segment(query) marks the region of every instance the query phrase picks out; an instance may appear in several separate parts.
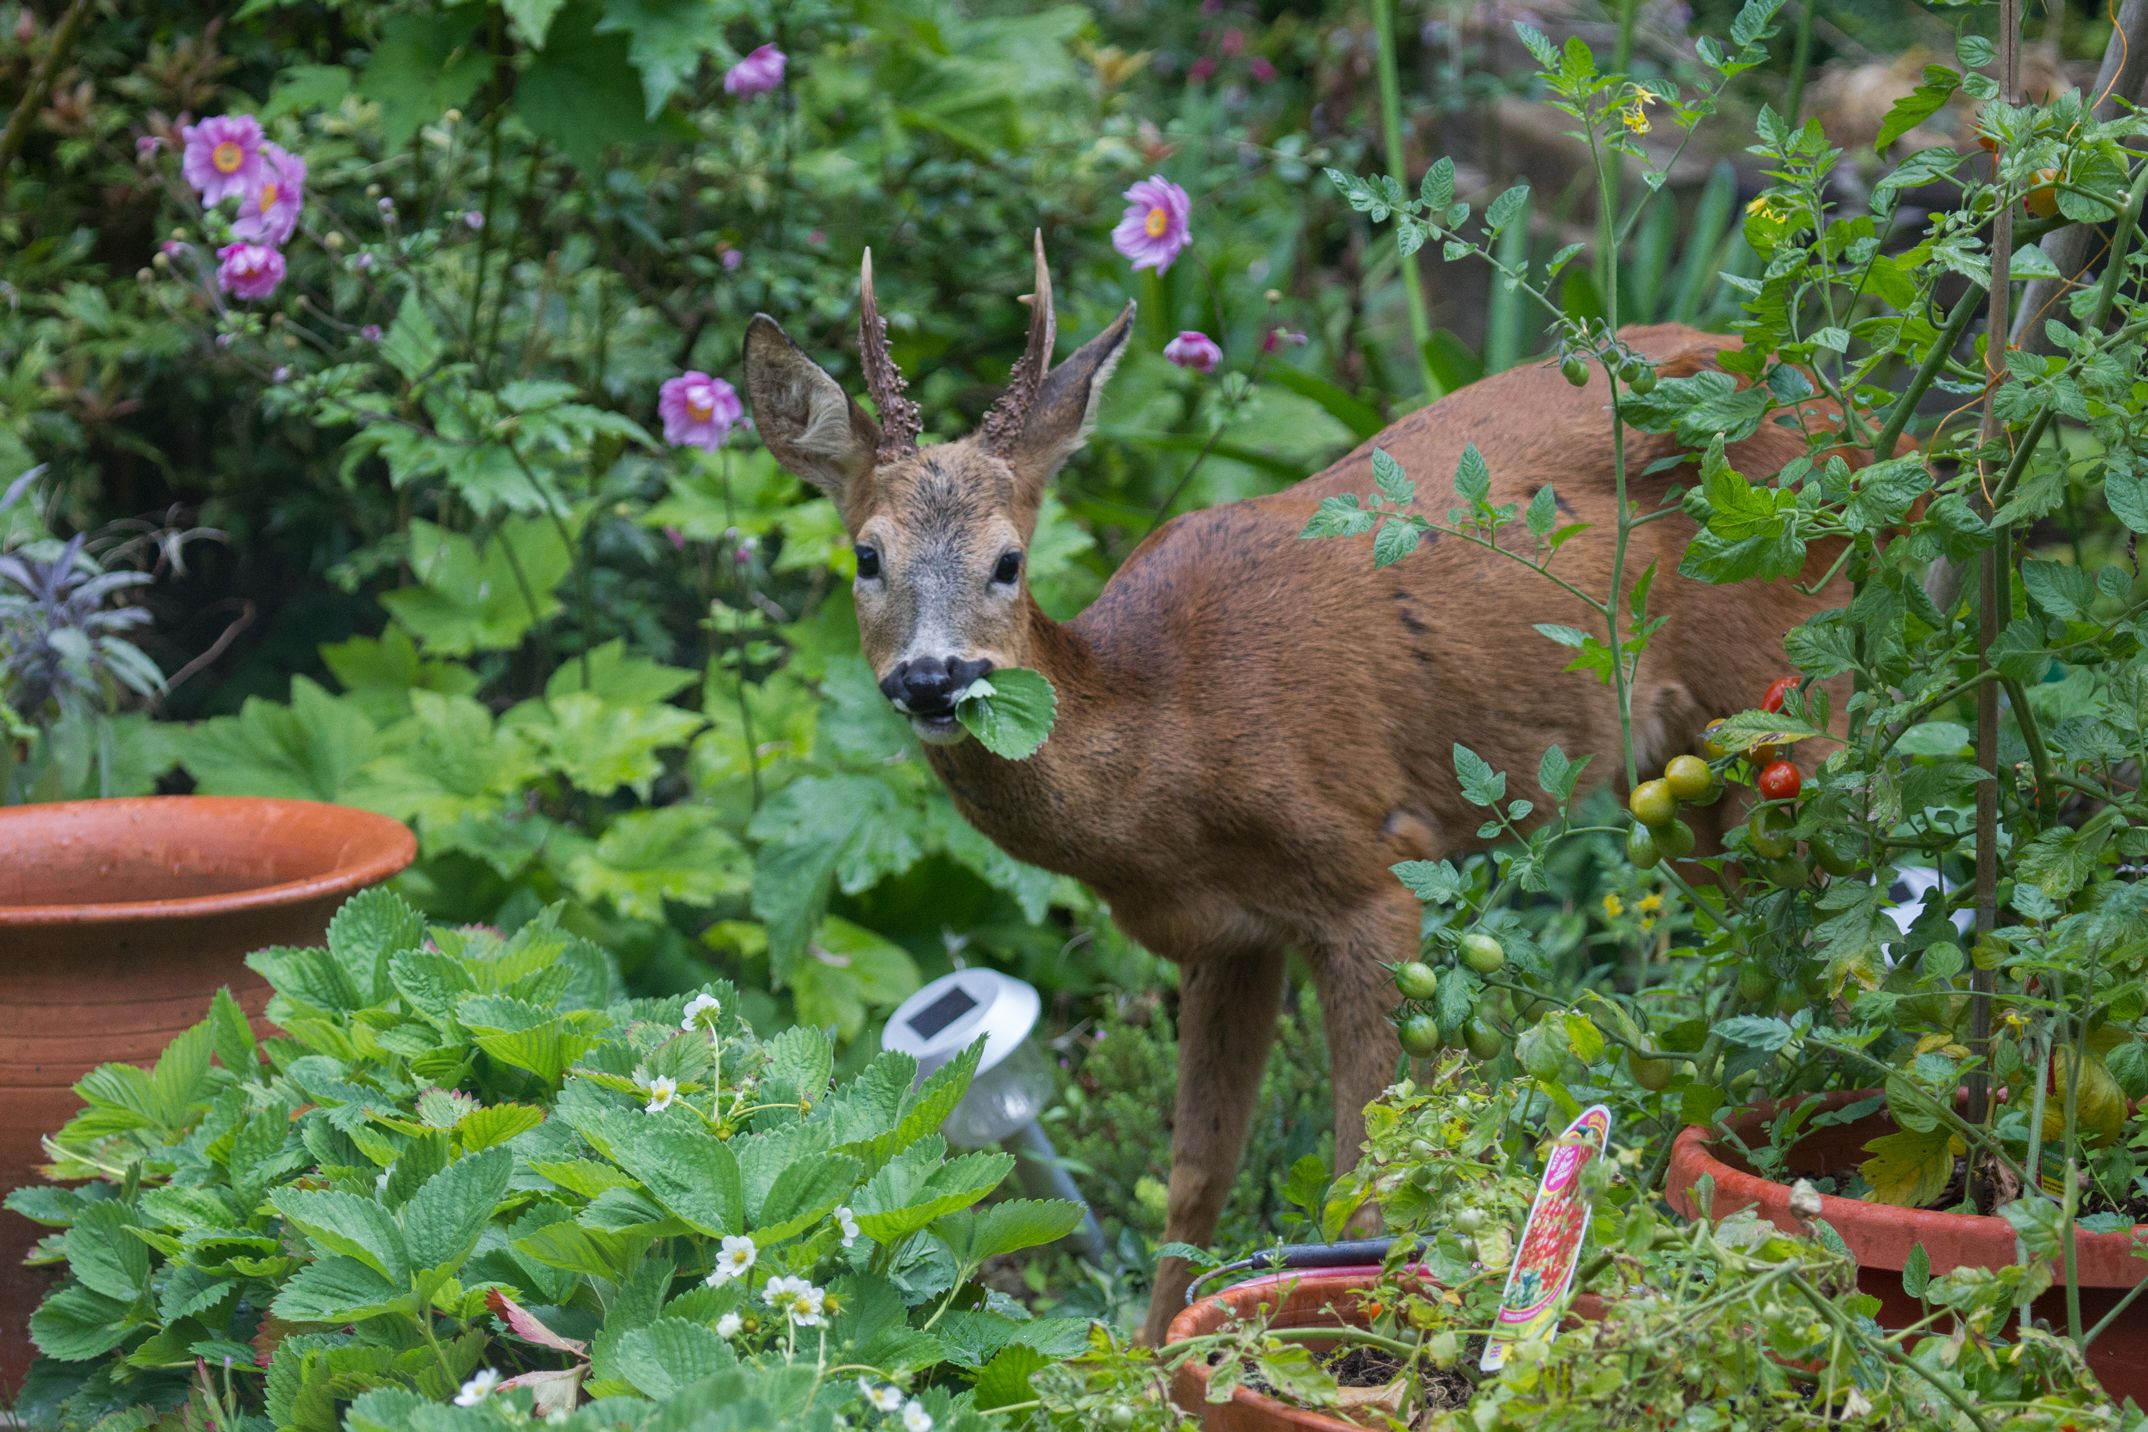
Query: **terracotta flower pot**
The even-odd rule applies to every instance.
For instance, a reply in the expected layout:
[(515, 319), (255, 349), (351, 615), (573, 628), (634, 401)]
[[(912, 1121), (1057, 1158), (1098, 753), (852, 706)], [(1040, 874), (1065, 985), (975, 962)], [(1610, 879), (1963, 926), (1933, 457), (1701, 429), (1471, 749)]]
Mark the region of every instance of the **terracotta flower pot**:
[[(1175, 1342), (1216, 1332), (1234, 1317), (1252, 1317), (1265, 1302), (1275, 1309), (1269, 1325), (1280, 1328), (1369, 1325), (1359, 1303), (1378, 1277), (1379, 1269), (1347, 1269), (1270, 1275), (1243, 1283), (1191, 1304), (1172, 1321), (1166, 1339)], [(1212, 1369), (1204, 1359), (1190, 1358), (1173, 1373), (1172, 1400), (1184, 1411), (1199, 1418), (1207, 1432), (1274, 1432), (1278, 1429), (1318, 1429), (1322, 1432), (1365, 1432), (1364, 1424), (1290, 1405), (1242, 1385), (1234, 1389), (1228, 1402), (1211, 1404), (1205, 1400)]]
[[(1960, 1267), (2001, 1267), (2017, 1260), (2013, 1227), (2000, 1217), (1912, 1209), (1823, 1195), (1821, 1216), (1842, 1238), (1858, 1261), (1860, 1290), (1882, 1299), (1881, 1323), (1905, 1327), (1922, 1317), (1920, 1305), (1903, 1286), (1901, 1273), (1914, 1248), (1923, 1246), (1935, 1276)], [(1789, 1209), (1790, 1187), (1756, 1175), (1732, 1148), (1717, 1147), (1709, 1128), (1687, 1127), (1676, 1139), (1667, 1175), (1667, 1197), (1673, 1208), (1688, 1218), (1700, 1216), (1691, 1190), (1704, 1174), (1714, 1180), (1712, 1212), (1717, 1218), (1751, 1206), (1780, 1228), (1794, 1232), (1799, 1220)], [(2148, 1263), (2131, 1252), (2148, 1234), (2148, 1225), (2138, 1225), (2129, 1233), (2076, 1233), (2076, 1259), (2085, 1325), (2093, 1326), (2130, 1288), (2148, 1278)], [(2089, 1364), (2110, 1395), (2148, 1402), (2148, 1298), (2138, 1301), (2090, 1347)], [(1811, 1130), (1795, 1146), (1789, 1163), (1797, 1177), (1848, 1174), (1867, 1157), (1864, 1144), (1895, 1126), (1884, 1110), (1847, 1124)], [(1731, 1122), (1729, 1127), (1748, 1147), (1761, 1143), (1774, 1108), (1764, 1105)], [(2033, 1311), (2055, 1327), (2066, 1326), (2062, 1288), (2037, 1301)], [(1821, 1101), (1830, 1110), (1877, 1096), (1879, 1091), (1829, 1093)]]
[[(265, 946), (318, 944), (337, 906), (350, 895), (403, 869), (416, 855), (415, 837), (400, 823), (376, 814), (313, 802), (209, 797), (157, 797), (0, 808), (0, 1036), (0, 1191), (36, 1181), (42, 1137), (58, 1130), (80, 1107), (71, 1085), (98, 1063), (152, 1063), (172, 1037), (202, 1018), (216, 989), (228, 985), (258, 1022), (269, 989), (242, 964), (245, 954)], [(25, 1325), (51, 1279), (47, 1271), (23, 1268), (22, 1257), (44, 1230), (13, 1213), (0, 1214), (0, 1385), (17, 1386), (33, 1355)]]
[[(1170, 1343), (1218, 1332), (1232, 1319), (1258, 1316), (1264, 1303), (1274, 1310), (1265, 1321), (1274, 1329), (1370, 1325), (1360, 1303), (1382, 1273), (1376, 1266), (1271, 1274), (1237, 1285), (1190, 1305), (1173, 1320), (1166, 1334)], [(1290, 1405), (1240, 1384), (1227, 1402), (1209, 1403), (1206, 1399), (1212, 1369), (1205, 1360), (1194, 1358), (1183, 1363), (1173, 1375), (1171, 1398), (1181, 1410), (1199, 1419), (1206, 1432), (1366, 1432), (1368, 1424)], [(1583, 1293), (1573, 1299), (1566, 1323), (1603, 1316), (1602, 1304), (1595, 1295)]]

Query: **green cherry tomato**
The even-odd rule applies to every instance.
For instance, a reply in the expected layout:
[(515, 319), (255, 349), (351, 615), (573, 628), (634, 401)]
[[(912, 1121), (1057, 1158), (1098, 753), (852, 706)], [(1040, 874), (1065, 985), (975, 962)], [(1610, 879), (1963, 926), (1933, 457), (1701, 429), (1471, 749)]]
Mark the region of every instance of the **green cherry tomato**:
[(1685, 821), (1674, 819), (1666, 826), (1654, 832), (1655, 841), (1663, 856), (1670, 859), (1681, 859), (1691, 854), (1696, 844), (1695, 832)]
[(1668, 1086), (1675, 1072), (1673, 1061), (1662, 1059), (1650, 1059), (1629, 1055), (1630, 1066), (1634, 1078), (1642, 1087), (1652, 1092), (1660, 1092)]
[(1589, 364), (1585, 358), (1577, 354), (1571, 354), (1562, 360), (1560, 367), (1561, 373), (1570, 384), (1576, 387), (1586, 386), (1589, 375)]
[(1747, 823), (1748, 840), (1753, 853), (1765, 860), (1774, 860), (1789, 856), (1795, 848), (1795, 838), (1788, 832), (1792, 821), (1786, 811), (1776, 808), (1757, 812)]
[(1437, 973), (1432, 967), (1420, 961), (1410, 961), (1398, 967), (1395, 972), (1395, 981), (1402, 995), (1408, 999), (1421, 1001), (1433, 999), (1437, 990)]
[(1708, 722), (1701, 734), (1702, 749), (1710, 760), (1721, 759), (1730, 753), (1730, 749), (1721, 739), (1721, 732), (1726, 722), (1721, 718)]
[(1471, 1055), (1482, 1062), (1496, 1058), (1506, 1047), (1506, 1037), (1497, 1029), (1480, 1019), (1473, 1019), (1468, 1022), (1464, 1032), (1465, 1042)]
[(1749, 1005), (1756, 1005), (1769, 998), (1775, 993), (1777, 983), (1765, 968), (1756, 963), (1749, 963), (1740, 968), (1737, 978), (1737, 989), (1741, 998)]
[(1439, 1052), (1444, 1042), (1437, 1020), (1431, 1013), (1421, 1012), (1409, 1016), (1400, 1023), (1398, 1030), (1401, 1044), (1406, 1052), (1415, 1058), (1430, 1058)]
[(1716, 788), (1717, 782), (1714, 774), (1706, 761), (1694, 755), (1682, 754), (1671, 759), (1665, 766), (1663, 778), (1679, 801), (1690, 804), (1702, 802)]
[(1629, 798), (1629, 809), (1636, 820), (1653, 829), (1662, 828), (1676, 817), (1677, 799), (1669, 783), (1661, 778), (1642, 782), (1634, 788)]
[(1460, 942), (1460, 956), (1464, 964), (1478, 974), (1489, 974), (1498, 970), (1505, 964), (1506, 956), (1502, 945), (1497, 939), (1481, 931), (1471, 931), (1463, 936)]
[(1653, 368), (1644, 363), (1635, 365), (1627, 376), (1627, 385), (1635, 395), (1645, 396), (1654, 391), (1657, 385), (1657, 377)]
[(1662, 858), (1662, 851), (1655, 836), (1646, 826), (1636, 823), (1629, 830), (1626, 841), (1626, 851), (1629, 861), (1637, 868), (1644, 870), (1654, 868)]
[(1817, 832), (1809, 843), (1814, 862), (1828, 875), (1838, 877), (1850, 876), (1862, 867), (1863, 846), (1849, 832), (1829, 829)]
[(1795, 854), (1790, 854), (1770, 861), (1766, 868), (1767, 876), (1771, 882), (1784, 889), (1795, 890), (1804, 887), (1810, 879), (1810, 868), (1803, 857)]

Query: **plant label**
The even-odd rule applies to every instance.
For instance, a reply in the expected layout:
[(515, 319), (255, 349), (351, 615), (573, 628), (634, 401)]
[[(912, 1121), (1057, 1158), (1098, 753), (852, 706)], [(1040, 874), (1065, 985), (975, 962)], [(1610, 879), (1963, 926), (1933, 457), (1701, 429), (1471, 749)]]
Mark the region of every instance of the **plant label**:
[(1502, 1370), (1511, 1346), (1524, 1338), (1547, 1335), (1562, 1313), (1583, 1247), (1592, 1210), (1581, 1176), (1588, 1163), (1605, 1151), (1612, 1119), (1608, 1107), (1598, 1104), (1582, 1112), (1561, 1134), (1547, 1164), (1518, 1246), (1492, 1330), (1479, 1363), (1486, 1373)]

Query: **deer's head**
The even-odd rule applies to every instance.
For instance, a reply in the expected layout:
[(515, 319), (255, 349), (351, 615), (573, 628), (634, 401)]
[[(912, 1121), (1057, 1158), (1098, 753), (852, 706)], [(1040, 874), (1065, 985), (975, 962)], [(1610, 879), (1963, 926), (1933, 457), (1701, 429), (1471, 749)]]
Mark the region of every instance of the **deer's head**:
[(857, 549), (856, 605), (863, 649), (883, 692), (925, 741), (950, 744), (963, 738), (954, 707), (971, 685), (996, 667), (1028, 665), (1029, 619), (1025, 556), (1047, 483), (1083, 442), (1128, 332), (1133, 305), (1061, 365), (1051, 366), (1055, 325), (1041, 235), (1037, 239), (1029, 341), (1004, 393), (974, 433), (954, 442), (919, 447), (920, 415), (889, 355), (885, 322), (878, 313), (868, 250), (861, 278), (860, 348), (863, 379), (879, 415), (877, 422), (765, 315), (754, 317), (745, 341), (745, 375), (758, 431), (779, 462), (834, 500)]

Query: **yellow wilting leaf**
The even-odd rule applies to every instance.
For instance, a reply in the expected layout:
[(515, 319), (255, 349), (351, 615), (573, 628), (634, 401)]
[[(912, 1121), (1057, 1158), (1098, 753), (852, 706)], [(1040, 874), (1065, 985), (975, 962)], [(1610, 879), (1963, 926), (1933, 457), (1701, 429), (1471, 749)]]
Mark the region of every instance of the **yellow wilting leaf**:
[(1953, 1178), (1956, 1138), (1941, 1127), (1928, 1132), (1899, 1131), (1872, 1139), (1864, 1147), (1871, 1156), (1859, 1166), (1877, 1201), (1901, 1207), (1924, 1207), (1939, 1197)]
[[(2092, 1053), (2085, 1058), (2076, 1112), (2078, 1129), (2083, 1142), (2090, 1146), (2104, 1146), (2116, 1141), (2122, 1135), (2127, 1114), (2126, 1095), (2101, 1058)], [(2072, 1049), (2061, 1047), (2054, 1062), (2054, 1088), (2047, 1097), (2043, 1122), (2043, 1139), (2054, 1144), (2063, 1140), (2065, 1132), (2065, 1107), (2072, 1063)]]

